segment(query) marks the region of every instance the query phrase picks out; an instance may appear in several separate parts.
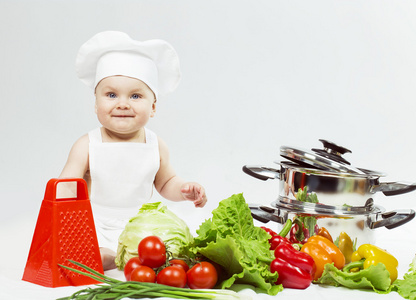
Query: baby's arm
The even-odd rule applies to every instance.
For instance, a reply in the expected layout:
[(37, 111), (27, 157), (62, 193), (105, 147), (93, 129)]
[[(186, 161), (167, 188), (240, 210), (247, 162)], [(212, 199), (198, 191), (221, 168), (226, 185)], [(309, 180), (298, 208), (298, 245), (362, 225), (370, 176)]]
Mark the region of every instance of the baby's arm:
[[(84, 135), (79, 139), (75, 142), (71, 149), (66, 163), (59, 177), (60, 178), (83, 178), (86, 173), (88, 169), (89, 161), (89, 140), (88, 135)], [(75, 194), (75, 190), (73, 185), (61, 183), (62, 190), (61, 188), (58, 197), (71, 197)]]
[(179, 201), (188, 200), (193, 201), (196, 207), (202, 207), (206, 204), (207, 200), (204, 188), (196, 182), (185, 182), (184, 180), (177, 176), (169, 160), (169, 153), (166, 145), (160, 138), (159, 140), (160, 166), (154, 182), (156, 190), (166, 199), (174, 201)]

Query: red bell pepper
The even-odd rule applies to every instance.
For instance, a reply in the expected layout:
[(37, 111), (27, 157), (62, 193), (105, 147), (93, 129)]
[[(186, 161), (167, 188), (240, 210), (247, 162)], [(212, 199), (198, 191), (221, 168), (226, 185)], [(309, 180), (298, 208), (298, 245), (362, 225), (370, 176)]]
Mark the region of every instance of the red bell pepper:
[(271, 229), (267, 227), (263, 226), (259, 227), (261, 228), (267, 232), (267, 233), (273, 237), (274, 236), (279, 235)]
[(289, 239), (285, 237), (289, 232), (292, 225), (292, 220), (288, 219), (285, 224), (281, 231), (278, 233), (275, 232), (269, 228), (265, 227), (260, 227), (268, 233), (271, 237), (269, 240), (270, 246), (270, 250), (275, 250), (275, 249), (281, 241), (285, 241), (289, 243), (290, 243)]
[(289, 239), (291, 243), (296, 243), (305, 244), (309, 238), (310, 237), (314, 235), (319, 234), (318, 233), (320, 229), (318, 225), (315, 225), (311, 234), (310, 229), (306, 228), (304, 224), (298, 219), (296, 219), (294, 224), (290, 231), (289, 235)]
[(289, 245), (291, 244), (288, 238), (277, 235), (270, 238), (269, 242), (270, 244), (270, 250), (275, 250), (279, 244), (280, 245), (282, 243), (288, 243)]
[(278, 272), (279, 276), (276, 284), (282, 284), (284, 288), (305, 289), (310, 285), (313, 279), (315, 270), (315, 264), (313, 258), (307, 254), (297, 250), (289, 243), (281, 242), (274, 251), (275, 257), (270, 266), (271, 273)]

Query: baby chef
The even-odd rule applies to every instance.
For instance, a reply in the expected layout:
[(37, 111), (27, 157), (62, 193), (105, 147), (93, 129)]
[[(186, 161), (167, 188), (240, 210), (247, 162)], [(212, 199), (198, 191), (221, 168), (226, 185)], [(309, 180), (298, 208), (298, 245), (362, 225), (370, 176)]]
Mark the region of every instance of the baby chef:
[(207, 200), (204, 188), (196, 182), (186, 182), (177, 176), (170, 163), (167, 145), (156, 134), (145, 127), (151, 117), (155, 115), (157, 101), (159, 96), (174, 91), (180, 80), (180, 69), (178, 56), (170, 44), (162, 40), (136, 41), (132, 39), (125, 33), (113, 31), (99, 33), (83, 44), (79, 50), (76, 62), (77, 73), (82, 82), (94, 89), (95, 95), (95, 111), (102, 127), (93, 130), (78, 139), (71, 149), (60, 178), (85, 178), (88, 184), (96, 229), (104, 269), (110, 269), (115, 267), (114, 259), (119, 237), (129, 219), (136, 214), (142, 204), (151, 199), (153, 187), (165, 198), (174, 201), (191, 200), (196, 207), (203, 207)]

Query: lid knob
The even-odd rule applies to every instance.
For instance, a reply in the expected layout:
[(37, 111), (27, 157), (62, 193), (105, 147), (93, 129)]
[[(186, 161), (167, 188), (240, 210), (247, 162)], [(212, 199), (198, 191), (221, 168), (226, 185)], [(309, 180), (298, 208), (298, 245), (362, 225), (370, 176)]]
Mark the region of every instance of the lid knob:
[(325, 149), (312, 149), (312, 152), (313, 151), (320, 155), (338, 162), (340, 162), (349, 165), (351, 164), (340, 155), (342, 155), (346, 153), (352, 153), (352, 151), (344, 147), (337, 145), (334, 143), (330, 141), (322, 139), (318, 140), (323, 143), (323, 148)]

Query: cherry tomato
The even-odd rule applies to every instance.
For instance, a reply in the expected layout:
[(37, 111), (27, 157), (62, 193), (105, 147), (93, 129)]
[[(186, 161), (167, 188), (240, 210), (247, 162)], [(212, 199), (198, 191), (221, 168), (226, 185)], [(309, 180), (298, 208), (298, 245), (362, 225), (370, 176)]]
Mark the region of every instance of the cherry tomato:
[(173, 259), (169, 261), (169, 264), (172, 266), (178, 266), (183, 268), (186, 273), (189, 269), (189, 266), (188, 265), (184, 260), (178, 259)]
[(142, 264), (151, 268), (158, 268), (162, 266), (166, 261), (166, 249), (162, 239), (156, 236), (148, 236), (140, 241), (138, 248), (138, 255)]
[(131, 272), (131, 281), (146, 282), (150, 282), (155, 283), (156, 281), (156, 275), (154, 271), (154, 270), (149, 267), (141, 265), (137, 267)]
[(141, 265), (141, 261), (140, 261), (139, 257), (133, 257), (127, 262), (124, 268), (124, 274), (127, 281), (130, 281), (131, 279), (131, 272), (136, 268)]
[(178, 266), (168, 266), (160, 271), (157, 276), (157, 280), (156, 278), (157, 283), (166, 285), (176, 287), (182, 288), (186, 286), (187, 281), (187, 277), (186, 273), (182, 267)]
[(209, 289), (214, 287), (217, 281), (218, 277), (217, 272), (215, 268), (211, 263), (203, 261), (193, 266), (187, 273), (187, 279), (189, 288), (194, 289)]

